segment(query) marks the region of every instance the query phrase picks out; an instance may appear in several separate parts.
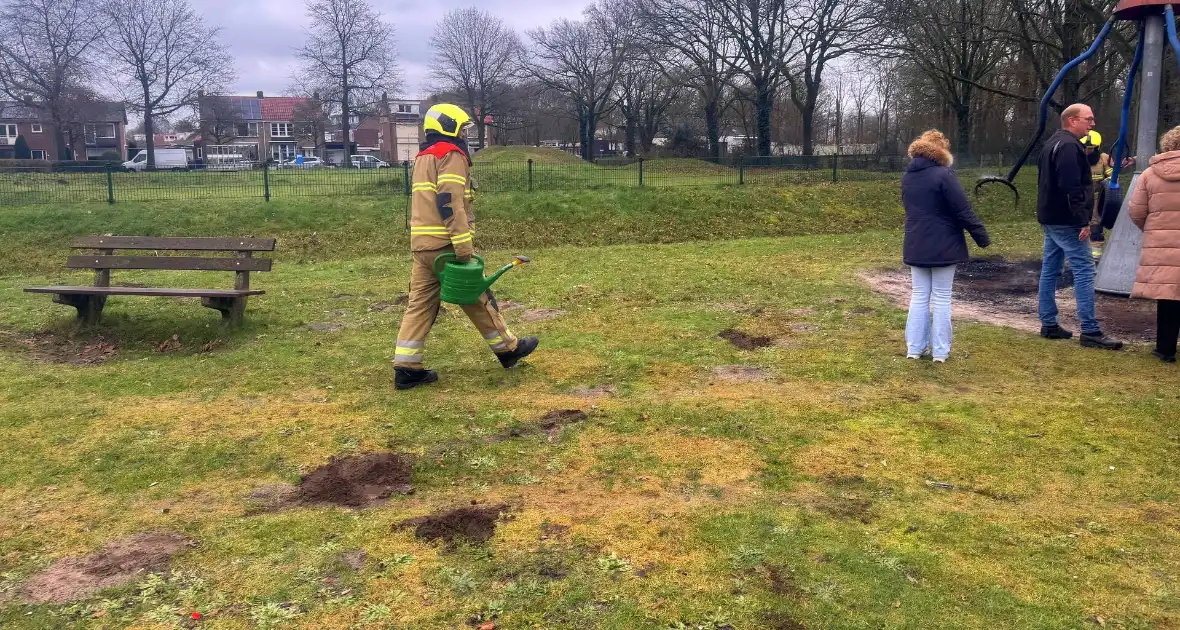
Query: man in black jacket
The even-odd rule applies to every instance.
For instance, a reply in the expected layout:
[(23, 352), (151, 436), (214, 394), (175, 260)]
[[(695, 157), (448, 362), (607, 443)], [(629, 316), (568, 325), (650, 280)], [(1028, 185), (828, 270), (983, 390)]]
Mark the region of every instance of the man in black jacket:
[(1050, 339), (1070, 339), (1074, 334), (1058, 325), (1058, 310), (1055, 298), (1056, 284), (1067, 256), (1073, 273), (1078, 317), (1082, 325), (1081, 346), (1117, 350), (1123, 348), (1123, 343), (1107, 336), (1102, 332), (1095, 315), (1094, 266), (1089, 241), (1093, 199), (1091, 170), (1081, 139), (1094, 127), (1095, 119), (1091, 108), (1083, 104), (1075, 104), (1066, 108), (1061, 115), (1062, 128), (1051, 136), (1043, 147), (1039, 164), (1037, 218), (1045, 234), (1043, 260), (1039, 288), (1039, 316), (1041, 323), (1041, 336)]

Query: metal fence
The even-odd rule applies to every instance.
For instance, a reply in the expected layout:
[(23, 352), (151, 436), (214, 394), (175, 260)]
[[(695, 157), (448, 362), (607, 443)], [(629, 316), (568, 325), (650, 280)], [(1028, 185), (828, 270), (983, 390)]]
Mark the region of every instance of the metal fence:
[[(277, 168), (263, 163), (243, 170), (211, 170), (124, 172), (113, 165), (81, 166), (75, 162), (58, 170), (52, 162), (38, 167), (0, 165), (0, 206), (47, 203), (124, 202), (237, 199), (280, 199), (322, 197), (410, 195), (411, 163), (405, 162), (381, 169), (329, 168)], [(592, 163), (572, 157), (565, 161), (503, 160), (477, 161), (471, 170), (479, 192), (504, 193), (620, 188), (691, 186), (802, 185), (850, 181), (897, 180), (908, 159), (903, 156), (842, 155), (838, 156), (739, 157), (716, 160), (683, 158), (637, 159), (606, 159)], [(995, 155), (959, 160), (958, 169), (966, 175), (1003, 172), (1005, 156)]]

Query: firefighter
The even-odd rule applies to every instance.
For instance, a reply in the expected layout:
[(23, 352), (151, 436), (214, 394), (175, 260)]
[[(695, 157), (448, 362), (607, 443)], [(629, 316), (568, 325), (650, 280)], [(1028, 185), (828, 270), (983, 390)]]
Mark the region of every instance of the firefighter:
[[(403, 390), (438, 381), (438, 373), (423, 367), (425, 340), (439, 314), (441, 285), (433, 270), (435, 258), (444, 253), (454, 253), (460, 261), (468, 261), (474, 253), (474, 216), (472, 212), (473, 188), (469, 173), (471, 162), (466, 134), (473, 124), (469, 115), (459, 107), (449, 104), (438, 104), (429, 109), (424, 120), (425, 140), (415, 160), (412, 177), (411, 230), (412, 269), (408, 301), (397, 338), (394, 363), (396, 389)], [(534, 337), (519, 339), (507, 328), (490, 289), (477, 304), (462, 307), (504, 367), (511, 368), (535, 350), (539, 340)]]
[(1102, 216), (1105, 199), (1107, 184), (1113, 173), (1113, 160), (1111, 156), (1101, 150), (1102, 137), (1097, 131), (1091, 130), (1081, 139), (1091, 171), (1093, 189), (1094, 205), (1091, 222), (1091, 235), (1092, 253), (1096, 259), (1101, 256), (1104, 239)]

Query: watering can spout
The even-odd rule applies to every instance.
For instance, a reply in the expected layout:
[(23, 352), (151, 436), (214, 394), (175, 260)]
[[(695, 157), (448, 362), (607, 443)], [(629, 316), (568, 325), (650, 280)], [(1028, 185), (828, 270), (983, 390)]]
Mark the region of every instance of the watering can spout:
[(532, 262), (527, 256), (516, 256), (512, 262), (502, 267), (490, 276), (486, 277), (484, 288), (485, 291), (489, 289), (492, 284), (508, 271), (516, 266)]

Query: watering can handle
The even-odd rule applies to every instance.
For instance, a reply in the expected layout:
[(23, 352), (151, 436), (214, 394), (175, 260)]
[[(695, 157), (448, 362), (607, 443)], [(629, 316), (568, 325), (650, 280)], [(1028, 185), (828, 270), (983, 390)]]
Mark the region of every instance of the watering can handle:
[[(447, 253), (444, 253), (435, 258), (433, 269), (435, 275), (438, 276), (441, 274), (441, 267), (440, 263), (444, 263), (450, 260), (459, 260), (456, 254), (452, 252)], [(481, 265), (485, 264), (484, 258), (477, 254), (473, 254), (473, 258), (479, 261)]]

